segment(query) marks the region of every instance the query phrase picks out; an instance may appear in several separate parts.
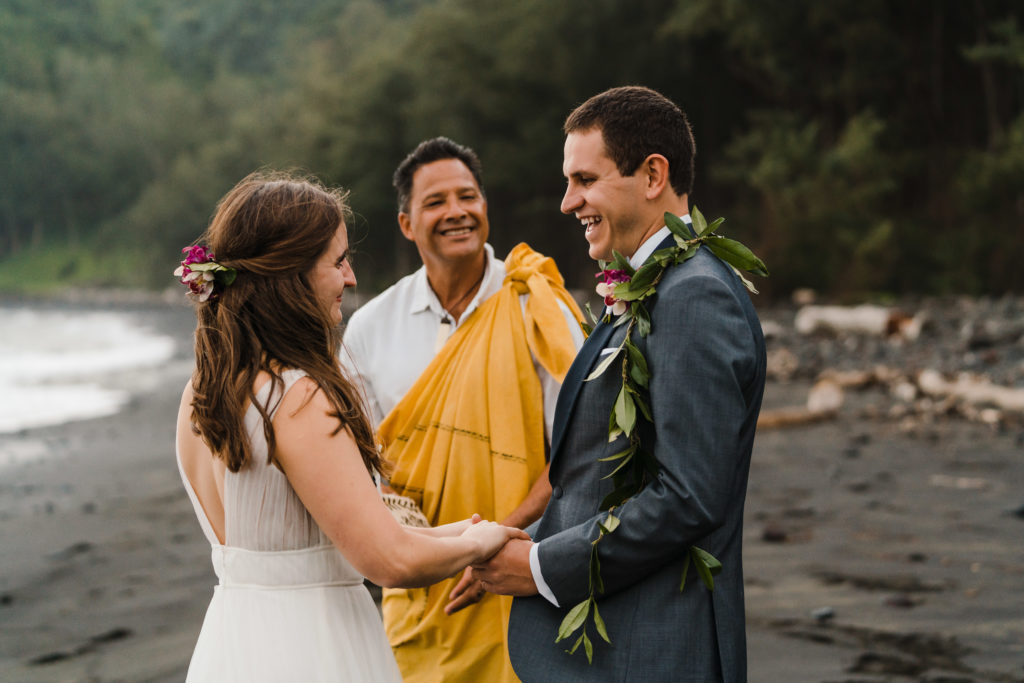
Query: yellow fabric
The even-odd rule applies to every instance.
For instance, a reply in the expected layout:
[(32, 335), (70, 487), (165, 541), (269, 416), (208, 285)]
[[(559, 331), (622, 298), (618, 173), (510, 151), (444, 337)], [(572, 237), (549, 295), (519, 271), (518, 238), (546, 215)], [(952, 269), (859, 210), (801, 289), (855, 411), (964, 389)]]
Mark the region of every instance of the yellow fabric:
[[(582, 317), (553, 261), (520, 244), (506, 257), (506, 277), (501, 288), (466, 319), (379, 428), (379, 437), (392, 464), (391, 487), (416, 501), (433, 526), (458, 521), (478, 512), (486, 519), (502, 521), (519, 506), (546, 465), (541, 387), (530, 354), (555, 378), (562, 381), (577, 351), (558, 301), (564, 303), (580, 321)], [(442, 611), (461, 574), (426, 589), (385, 589), (382, 616), (405, 682), (450, 681), (516, 681), (504, 645), (511, 598), (488, 595), (479, 603), (449, 617)], [(530, 293), (523, 311), (519, 296)]]

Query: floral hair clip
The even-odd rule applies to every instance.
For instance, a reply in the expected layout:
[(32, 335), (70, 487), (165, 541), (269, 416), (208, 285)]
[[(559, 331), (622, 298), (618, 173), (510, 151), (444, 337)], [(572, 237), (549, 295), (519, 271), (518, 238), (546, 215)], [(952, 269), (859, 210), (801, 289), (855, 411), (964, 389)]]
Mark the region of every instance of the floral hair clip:
[(181, 283), (186, 285), (189, 290), (188, 295), (191, 299), (201, 302), (216, 298), (218, 294), (218, 285), (220, 290), (233, 283), (237, 275), (237, 271), (215, 262), (213, 252), (200, 245), (182, 248), (182, 251), (187, 256), (173, 274), (179, 278)]

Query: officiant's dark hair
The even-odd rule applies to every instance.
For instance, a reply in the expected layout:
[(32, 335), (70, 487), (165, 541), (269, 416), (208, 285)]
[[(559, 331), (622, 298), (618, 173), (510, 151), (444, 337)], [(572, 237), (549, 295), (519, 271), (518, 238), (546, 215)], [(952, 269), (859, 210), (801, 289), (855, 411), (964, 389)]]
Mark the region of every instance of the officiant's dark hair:
[(422, 142), (402, 161), (393, 174), (393, 185), (397, 191), (398, 211), (408, 213), (413, 184), (413, 176), (420, 167), (433, 162), (449, 159), (455, 159), (462, 162), (472, 174), (481, 194), (485, 195), (482, 177), (482, 165), (475, 152), (470, 148), (459, 144), (446, 137), (436, 137)]
[(650, 154), (661, 154), (669, 162), (669, 178), (672, 188), (678, 195), (691, 194), (694, 175), (695, 144), (690, 124), (684, 112), (673, 102), (654, 90), (640, 86), (625, 86), (610, 89), (592, 97), (578, 107), (568, 116), (563, 127), (565, 133), (585, 132), (595, 128), (601, 130), (607, 155), (615, 164), (620, 174), (624, 176), (634, 174)]
[(261, 414), (271, 462), (276, 462), (274, 429), (268, 411), (255, 399), (254, 384), (260, 371), (268, 372), (277, 388), (284, 385), (280, 372), (290, 368), (303, 369), (330, 401), (338, 422), (334, 435), (346, 427), (352, 432), (367, 469), (380, 471), (384, 468), (359, 391), (340, 369), (336, 352), (340, 347), (340, 332), (314, 293), (310, 277), (312, 269), (335, 236), (338, 228), (351, 214), (343, 191), (327, 189), (313, 178), (287, 173), (262, 171), (247, 176), (222, 198), (202, 240), (211, 249), (217, 262), (238, 272), (235, 281), (221, 290), (218, 297), (196, 304), (198, 323), (195, 338), (196, 369), (193, 376), (192, 427), (233, 473), (248, 464), (252, 454), (243, 416), (248, 405), (255, 405)]

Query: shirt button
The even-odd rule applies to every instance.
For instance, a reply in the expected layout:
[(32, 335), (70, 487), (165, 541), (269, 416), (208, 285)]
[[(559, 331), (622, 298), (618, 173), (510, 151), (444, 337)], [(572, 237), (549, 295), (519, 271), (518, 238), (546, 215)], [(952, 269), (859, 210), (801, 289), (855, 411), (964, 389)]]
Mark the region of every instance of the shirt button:
[(554, 486), (552, 492), (552, 498), (561, 498), (563, 493), (563, 489), (559, 486)]

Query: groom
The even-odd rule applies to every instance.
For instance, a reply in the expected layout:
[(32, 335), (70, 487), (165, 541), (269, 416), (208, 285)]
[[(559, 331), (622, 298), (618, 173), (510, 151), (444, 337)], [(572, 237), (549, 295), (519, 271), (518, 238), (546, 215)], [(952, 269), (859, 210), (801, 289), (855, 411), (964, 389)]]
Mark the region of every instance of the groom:
[[(617, 364), (592, 381), (584, 381), (602, 356), (619, 345), (627, 328), (602, 321), (588, 338), (565, 379), (557, 402), (550, 466), (552, 497), (542, 518), (528, 529), (534, 541), (512, 540), (486, 564), (473, 569), (488, 591), (516, 595), (509, 623), (509, 652), (515, 671), (523, 681), (743, 681), (747, 678), (741, 545), (743, 510), (752, 445), (765, 382), (765, 348), (759, 320), (738, 277), (704, 247), (691, 260), (668, 268), (648, 304), (652, 327), (648, 337), (633, 336), (649, 365), (653, 427), (642, 433), (642, 445), (658, 459), (661, 472), (637, 495), (615, 510), (621, 524), (597, 546), (604, 591), (595, 597), (612, 644), (597, 638), (593, 623), (587, 625), (593, 646), (593, 664), (589, 664), (581, 646), (573, 656), (565, 652), (575, 639), (554, 643), (566, 611), (587, 598), (591, 544), (599, 536), (600, 502), (614, 488), (608, 476), (618, 462), (598, 462), (623, 450), (624, 438), (608, 443), (609, 416), (623, 382)], [(578, 107), (566, 120), (563, 172), (569, 183), (560, 209), (579, 218), (593, 259), (611, 260), (614, 249), (638, 267), (654, 250), (675, 245), (662, 216), (668, 210), (690, 223), (688, 201), (693, 179), (694, 142), (686, 116), (675, 104), (646, 87), (622, 87), (603, 92)], [(684, 590), (679, 587), (689, 546), (696, 545), (718, 558), (723, 566), (712, 593), (704, 587), (691, 566)]]

